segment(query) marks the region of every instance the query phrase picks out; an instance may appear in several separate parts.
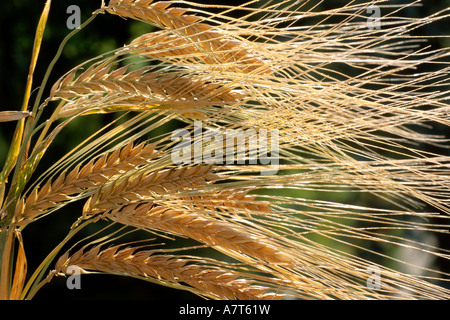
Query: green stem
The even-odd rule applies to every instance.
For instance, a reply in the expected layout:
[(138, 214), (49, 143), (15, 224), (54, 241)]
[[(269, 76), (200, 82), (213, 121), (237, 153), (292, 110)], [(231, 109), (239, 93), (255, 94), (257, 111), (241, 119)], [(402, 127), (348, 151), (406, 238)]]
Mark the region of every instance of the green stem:
[(20, 298), (21, 300), (26, 299), (31, 299), (36, 293), (47, 281), (41, 281), (44, 275), (50, 264), (55, 257), (65, 244), (77, 233), (87, 225), (93, 221), (91, 219), (86, 221), (70, 231), (67, 235), (48, 255), (41, 263), (28, 281), (24, 289)]
[[(32, 115), (27, 122), (23, 141), (28, 141), (28, 143), (24, 143), (21, 148), (18, 157), (19, 161), (23, 161), (25, 152), (29, 147), (29, 142), (31, 138), (31, 135), (33, 132), (43, 111), (43, 107), (39, 108), (42, 97), (47, 83), (54, 66), (59, 59), (66, 44), (71, 38), (79, 32), (91, 22), (98, 14), (102, 12), (102, 10), (98, 10), (93, 13), (91, 17), (82, 24), (79, 28), (74, 30), (65, 37), (61, 43), (58, 49), (56, 54), (50, 63), (47, 69), (41, 84), (38, 92), (36, 98), (32, 111)], [(35, 145), (39, 145), (42, 141), (49, 128), (56, 117), (56, 110), (52, 115), (50, 119), (46, 121), (46, 124), (42, 131), (40, 136)], [(16, 182), (21, 166), (16, 166), (13, 178), (13, 185), (15, 181)]]
[(12, 267), (12, 258), (14, 246), (14, 231), (10, 229), (2, 229), (0, 233), (0, 258), (1, 256), (0, 265), (0, 300), (4, 300), (9, 299), (10, 291), (11, 279), (12, 273), (10, 272)]
[[(27, 111), (33, 81), (33, 77), (42, 42), (44, 32), (48, 17), (51, 4), (51, 0), (47, 0), (38, 23), (34, 40), (32, 54), (25, 88), (25, 92), (21, 111)], [(21, 146), (25, 121), (22, 119), (18, 121), (6, 160), (2, 171), (0, 175), (0, 206), (2, 206), (5, 187), (9, 174), (16, 164), (18, 159), (21, 160), (17, 156)]]
[[(39, 90), (36, 97), (35, 103), (31, 112), (36, 115), (38, 111), (39, 105), (46, 85), (51, 72), (54, 66), (61, 55), (64, 48), (67, 42), (74, 36), (90, 23), (102, 10), (93, 12), (92, 16), (82, 24), (79, 28), (75, 29), (64, 38), (59, 47), (55, 56), (50, 63), (47, 69), (42, 82)], [(43, 112), (40, 109), (39, 113)]]

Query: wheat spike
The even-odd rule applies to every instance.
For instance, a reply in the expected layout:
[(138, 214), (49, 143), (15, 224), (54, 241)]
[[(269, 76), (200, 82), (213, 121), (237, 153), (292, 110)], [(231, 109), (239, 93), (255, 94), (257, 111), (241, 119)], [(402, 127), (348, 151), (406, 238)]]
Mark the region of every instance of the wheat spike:
[(219, 221), (211, 217), (206, 216), (199, 213), (188, 211), (175, 210), (160, 206), (156, 206), (152, 203), (146, 203), (142, 204), (134, 204), (126, 206), (120, 209), (116, 209), (103, 217), (127, 225), (132, 225), (140, 228), (160, 230), (172, 233), (178, 235), (186, 236), (208, 245), (235, 255), (243, 253), (251, 257), (265, 261), (281, 264), (295, 265), (296, 262), (287, 254), (283, 252), (283, 249), (269, 239), (255, 234), (249, 234), (245, 229), (223, 221)]
[[(218, 65), (224, 64), (242, 72), (248, 72), (255, 71), (265, 73), (270, 71), (268, 65), (247, 50), (243, 44), (241, 39), (225, 37), (219, 30), (215, 31), (211, 25), (201, 21), (203, 18), (190, 14), (185, 14), (187, 10), (175, 7), (170, 7), (173, 2), (158, 2), (148, 1), (123, 0), (119, 1), (111, 1), (105, 8), (107, 12), (125, 17), (141, 20), (169, 30), (173, 32), (176, 38), (171, 37), (163, 40), (171, 42), (173, 40), (184, 49), (196, 54), (195, 57), (204, 63)], [(154, 35), (145, 35), (136, 39), (133, 43), (140, 43), (136, 46), (140, 53), (151, 54), (147, 48), (152, 46), (152, 42), (148, 43), (146, 41), (156, 41), (151, 39)]]
[(129, 248), (121, 249), (117, 246), (101, 250), (99, 245), (87, 251), (80, 250), (71, 255), (65, 254), (58, 261), (55, 267), (56, 272), (67, 272), (67, 266), (77, 266), (83, 269), (106, 272), (112, 274), (125, 274), (157, 279), (158, 281), (173, 284), (185, 283), (193, 288), (197, 289), (197, 292), (208, 297), (217, 299), (266, 300), (280, 299), (285, 296), (274, 292), (268, 292), (271, 288), (260, 285), (254, 285), (252, 280), (243, 278), (241, 274), (220, 268), (194, 263), (188, 259), (184, 259), (177, 256), (155, 254), (151, 251), (139, 251), (135, 252), (136, 248)]
[[(197, 43), (200, 39), (185, 38), (176, 33), (164, 31), (158, 31), (140, 36), (135, 39), (119, 53), (130, 53), (152, 58), (157, 58), (166, 61), (175, 61), (179, 64), (194, 67), (198, 67), (203, 64), (210, 65), (210, 72), (224, 72), (247, 73), (253, 73), (257, 75), (267, 75), (274, 71), (270, 68), (270, 64), (262, 58), (255, 58), (258, 48), (250, 42), (245, 42), (242, 40), (233, 40), (233, 45), (224, 46), (216, 50), (212, 47), (205, 48)], [(248, 47), (253, 45), (252, 51), (241, 49), (245, 46)], [(215, 43), (209, 39), (207, 43)]]
[(128, 66), (112, 70), (113, 66), (100, 64), (86, 70), (77, 77), (74, 76), (78, 68), (75, 69), (54, 85), (52, 93), (52, 100), (65, 99), (57, 117), (68, 117), (78, 114), (115, 112), (123, 110), (148, 111), (153, 109), (162, 108), (187, 110), (212, 105), (234, 105), (243, 97), (241, 93), (225, 83), (221, 83), (206, 75), (199, 75), (196, 80), (191, 75), (179, 71), (167, 72), (157, 71), (152, 67), (144, 67), (127, 73)]
[(77, 194), (98, 188), (115, 176), (123, 173), (138, 166), (146, 163), (157, 155), (154, 144), (140, 144), (135, 147), (133, 142), (109, 154), (106, 154), (95, 160), (92, 160), (83, 166), (78, 166), (67, 174), (63, 173), (58, 178), (53, 181), (49, 179), (40, 189), (36, 187), (25, 200), (19, 201), (23, 205), (16, 207), (16, 214), (18, 221), (34, 219), (48, 210), (70, 200), (72, 195)]
[(146, 199), (150, 199), (155, 197), (155, 195), (161, 195), (178, 192), (185, 190), (193, 189), (204, 186), (208, 183), (217, 179), (218, 177), (212, 173), (212, 165), (197, 165), (199, 166), (177, 168), (138, 174), (136, 177), (128, 177), (115, 183), (100, 189), (86, 202), (83, 212), (85, 216), (88, 216), (107, 211), (121, 206), (130, 202), (142, 201)]

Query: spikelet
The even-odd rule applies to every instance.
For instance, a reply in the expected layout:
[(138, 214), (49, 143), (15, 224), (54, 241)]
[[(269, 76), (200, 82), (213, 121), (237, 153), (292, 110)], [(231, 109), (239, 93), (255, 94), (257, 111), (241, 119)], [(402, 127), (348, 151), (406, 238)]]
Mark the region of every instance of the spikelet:
[[(216, 65), (220, 68), (220, 64), (229, 65), (234, 69), (243, 72), (251, 72), (256, 70), (259, 73), (266, 73), (270, 71), (269, 66), (246, 49), (242, 39), (226, 37), (222, 32), (215, 31), (211, 25), (202, 21), (202, 18), (191, 14), (185, 14), (187, 10), (175, 7), (170, 7), (172, 2), (156, 2), (154, 3), (148, 2), (124, 0), (125, 1), (111, 1), (105, 8), (108, 13), (140, 20), (169, 30), (174, 33), (168, 38), (159, 39), (154, 37), (158, 35), (149, 34), (142, 36), (134, 40), (132, 44), (136, 44), (137, 53), (152, 56), (152, 52), (145, 48), (152, 47), (152, 42), (156, 41), (165, 43), (169, 43), (170, 46), (177, 45), (183, 50), (188, 51), (190, 55), (193, 55), (203, 63)], [(168, 55), (177, 53), (169, 50)], [(171, 44), (172, 40), (176, 42)]]

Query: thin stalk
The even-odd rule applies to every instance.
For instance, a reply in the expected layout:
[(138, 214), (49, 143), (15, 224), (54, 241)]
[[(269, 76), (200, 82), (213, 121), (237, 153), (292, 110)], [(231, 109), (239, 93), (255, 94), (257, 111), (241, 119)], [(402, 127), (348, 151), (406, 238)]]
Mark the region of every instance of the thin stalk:
[[(45, 28), (49, 13), (51, 2), (51, 0), (47, 0), (41, 15), (35, 35), (31, 59), (28, 72), (23, 102), (21, 110), (23, 111), (27, 111), (31, 92), (35, 68), (39, 54)], [(19, 159), (18, 154), (21, 147), (25, 124), (25, 120), (23, 119), (18, 121), (7, 157), (2, 171), (0, 175), (0, 206), (2, 206), (7, 178)]]
[[(36, 98), (32, 112), (32, 114), (28, 119), (26, 125), (23, 141), (27, 143), (21, 144), (17, 158), (20, 162), (20, 165), (15, 165), (14, 175), (12, 181), (12, 187), (5, 201), (8, 205), (8, 209), (15, 207), (15, 199), (18, 199), (17, 195), (21, 193), (29, 177), (19, 185), (17, 185), (19, 173), (24, 170), (23, 165), (26, 160), (32, 135), (37, 124), (43, 108), (39, 108), (39, 104), (49, 77), (54, 66), (61, 55), (66, 42), (92, 21), (102, 11), (101, 9), (94, 12), (91, 17), (82, 24), (80, 28), (76, 29), (66, 36), (60, 45), (55, 56), (52, 60), (47, 69)], [(44, 136), (48, 130), (55, 117), (54, 113), (51, 118), (45, 122), (45, 126), (41, 135), (36, 145), (37, 146), (41, 143)], [(8, 216), (3, 225), (7, 225), (12, 221), (13, 215), (13, 210), (8, 210)], [(0, 248), (0, 254), (3, 252), (2, 248)], [(1, 240), (0, 245), (2, 245)]]
[[(31, 136), (40, 117), (43, 111), (43, 108), (39, 108), (40, 103), (47, 83), (52, 70), (62, 53), (63, 49), (68, 41), (75, 35), (91, 22), (101, 11), (97, 11), (92, 14), (92, 16), (81, 25), (80, 28), (74, 30), (64, 38), (59, 47), (55, 56), (50, 63), (47, 69), (41, 84), (32, 110), (32, 114), (29, 118), (25, 132), (25, 136), (24, 141), (28, 142), (22, 146), (19, 154), (18, 159), (22, 159), (22, 161), (25, 161), (24, 153), (28, 150)], [(52, 114), (51, 118), (46, 121), (46, 124), (40, 136), (35, 145), (39, 145), (42, 141), (46, 133), (50, 127), (56, 116), (57, 110)], [(17, 166), (14, 174), (13, 181), (15, 182), (20, 171)]]
[(91, 220), (87, 220), (70, 231), (67, 235), (48, 255), (41, 263), (35, 271), (28, 281), (24, 289), (20, 298), (21, 300), (25, 299), (31, 299), (42, 286), (48, 282), (40, 283), (43, 277), (50, 264), (55, 257), (65, 244), (76, 234), (87, 225), (93, 221)]
[(0, 266), (1, 266), (0, 273), (0, 300), (5, 300), (9, 299), (10, 292), (11, 286), (11, 280), (12, 272), (11, 274), (12, 263), (12, 259), (14, 248), (14, 234), (13, 230), (9, 229), (10, 230), (4, 230), (0, 233), (1, 237), (0, 243), (1, 255), (0, 257), (2, 258)]
[[(59, 58), (62, 53), (64, 47), (69, 40), (90, 23), (101, 11), (95, 11), (89, 19), (84, 22), (81, 26), (73, 31), (68, 35), (64, 39), (60, 45), (57, 52), (55, 56), (51, 62), (47, 70), (36, 98), (35, 103), (33, 107), (32, 114), (35, 115), (35, 118), (32, 124), (31, 123), (30, 131), (32, 131), (40, 116), (44, 108), (39, 108), (39, 104), (42, 97), (43, 93), (45, 87), (51, 72), (55, 64)], [(37, 146), (43, 139), (46, 133), (55, 119), (57, 115), (57, 110), (55, 110), (51, 116), (43, 130), (39, 138), (36, 143)]]

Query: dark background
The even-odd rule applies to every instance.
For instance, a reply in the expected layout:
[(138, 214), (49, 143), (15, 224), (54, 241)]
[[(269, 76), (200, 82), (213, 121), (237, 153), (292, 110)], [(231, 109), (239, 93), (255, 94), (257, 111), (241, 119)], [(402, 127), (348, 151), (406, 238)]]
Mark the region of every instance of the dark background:
[[(31, 54), (35, 31), (45, 0), (9, 0), (0, 2), (0, 110), (19, 110), (22, 104), (23, 95)], [(70, 40), (54, 69), (49, 82), (49, 86), (71, 68), (90, 58), (128, 43), (137, 36), (150, 31), (150, 27), (138, 22), (125, 20), (117, 16), (105, 14), (98, 17), (84, 30)], [(36, 295), (36, 299), (58, 298), (63, 299), (165, 299), (183, 298), (198, 299), (195, 295), (129, 278), (91, 275), (82, 278), (82, 290), (67, 290), (64, 278), (56, 278)], [(100, 6), (101, 1), (83, 0), (53, 0), (50, 14), (34, 77), (34, 89), (38, 86), (62, 39), (70, 32), (66, 27), (66, 20), (69, 16), (66, 12), (67, 7), (74, 4), (80, 6), (83, 21)], [(63, 217), (58, 217), (50, 221), (44, 219), (29, 227), (24, 235), (26, 251), (31, 269), (37, 265), (54, 244), (61, 240), (67, 231), (66, 213)], [(94, 130), (102, 126), (101, 122), (87, 120), (82, 125), (65, 131), (55, 143), (53, 156), (58, 158), (58, 153), (63, 154), (71, 144), (71, 139), (81, 134), (87, 128)], [(406, 12), (412, 16), (424, 16), (450, 6), (450, 0), (432, 1), (426, 0), (422, 8), (412, 8)], [(14, 129), (14, 125), (0, 122), (0, 164), (3, 164)], [(435, 35), (450, 34), (448, 19), (415, 31), (423, 35)], [(449, 46), (449, 39), (433, 39), (430, 43), (436, 48)], [(326, 0), (322, 6), (324, 8), (341, 5), (344, 1)], [(449, 249), (448, 239), (441, 237), (441, 246)], [(437, 127), (436, 132), (447, 135), (446, 129)], [(80, 212), (76, 204), (65, 209)], [(442, 265), (442, 269), (449, 270), (448, 265)], [(31, 98), (32, 103), (35, 97), (35, 91)], [(215, 4), (219, 1), (210, 1)]]

